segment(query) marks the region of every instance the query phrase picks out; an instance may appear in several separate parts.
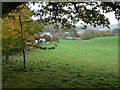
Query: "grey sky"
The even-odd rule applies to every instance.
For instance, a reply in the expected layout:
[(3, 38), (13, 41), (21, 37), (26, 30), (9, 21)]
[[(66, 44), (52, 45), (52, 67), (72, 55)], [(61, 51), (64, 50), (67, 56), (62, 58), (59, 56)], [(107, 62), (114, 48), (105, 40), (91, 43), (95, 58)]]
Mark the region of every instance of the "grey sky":
[(115, 16), (114, 12), (109, 12), (111, 13), (107, 13), (104, 15), (108, 18), (109, 18), (110, 23), (111, 25), (114, 24), (118, 24), (118, 21), (115, 17)]

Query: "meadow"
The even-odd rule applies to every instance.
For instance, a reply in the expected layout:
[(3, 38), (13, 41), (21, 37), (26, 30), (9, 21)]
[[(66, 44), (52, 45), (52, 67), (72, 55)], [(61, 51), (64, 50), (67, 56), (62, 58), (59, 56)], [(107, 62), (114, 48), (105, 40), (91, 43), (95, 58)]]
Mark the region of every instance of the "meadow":
[[(3, 62), (2, 70), (3, 74), (3, 83), (3, 88), (110, 88), (119, 87), (118, 82), (118, 37), (116, 36), (113, 36), (109, 37), (102, 37), (86, 40), (61, 40), (57, 45), (56, 49), (52, 50), (44, 50), (38, 49), (35, 51), (30, 51), (26, 53), (27, 55), (27, 68), (23, 70), (23, 65), (22, 56), (20, 55), (14, 55), (10, 57), (11, 61), (8, 63)], [(49, 44), (45, 46), (48, 47), (54, 44)]]

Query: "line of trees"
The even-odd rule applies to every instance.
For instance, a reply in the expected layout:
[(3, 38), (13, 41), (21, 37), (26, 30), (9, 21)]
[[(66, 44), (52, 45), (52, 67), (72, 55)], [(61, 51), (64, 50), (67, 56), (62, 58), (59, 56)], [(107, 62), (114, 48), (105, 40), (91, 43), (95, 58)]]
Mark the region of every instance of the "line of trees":
[(103, 31), (89, 30), (85, 30), (84, 33), (80, 34), (80, 38), (83, 40), (87, 40), (92, 38), (99, 37), (113, 36), (114, 36), (111, 32), (107, 31)]
[(116, 28), (112, 30), (112, 34), (116, 34), (120, 35), (120, 28)]

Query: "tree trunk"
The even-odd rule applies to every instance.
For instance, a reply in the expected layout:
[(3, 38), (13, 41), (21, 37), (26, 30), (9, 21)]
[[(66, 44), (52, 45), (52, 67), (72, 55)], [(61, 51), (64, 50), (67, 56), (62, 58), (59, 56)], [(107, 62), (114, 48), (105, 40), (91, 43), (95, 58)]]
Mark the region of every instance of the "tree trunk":
[(24, 64), (24, 68), (26, 68), (26, 60), (25, 53), (25, 49), (23, 49), (22, 53), (23, 51), (23, 56)]
[(9, 53), (6, 49), (5, 54), (5, 59), (8, 63), (9, 59)]
[(21, 38), (22, 48), (23, 58), (24, 68), (26, 68), (26, 63), (25, 50), (25, 44), (23, 38), (23, 33), (22, 22), (20, 14), (20, 10), (19, 12), (19, 19), (21, 32)]

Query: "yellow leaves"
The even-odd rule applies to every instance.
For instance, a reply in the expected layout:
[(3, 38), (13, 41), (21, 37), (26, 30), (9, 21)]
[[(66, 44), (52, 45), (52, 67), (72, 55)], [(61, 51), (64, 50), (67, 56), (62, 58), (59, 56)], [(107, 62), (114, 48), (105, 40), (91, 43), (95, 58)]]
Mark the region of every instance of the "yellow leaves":
[(13, 11), (16, 13), (19, 11), (15, 10)]
[(37, 37), (37, 33), (35, 36), (34, 33), (38, 32), (34, 30), (38, 30), (38, 29), (35, 22), (24, 22), (27, 21), (32, 21), (32, 19), (30, 17), (31, 13), (30, 15), (30, 10), (28, 10), (28, 8), (26, 6), (22, 5), (19, 7), (17, 8), (20, 8), (20, 16), (22, 20), (22, 29), (23, 29), (21, 33), (19, 18), (19, 14), (17, 10), (11, 10), (13, 11), (9, 13), (8, 16), (7, 16), (3, 18), (2, 27), (2, 35), (3, 45), (3, 49), (7, 49), (8, 51), (8, 49), (19, 48), (22, 46), (21, 43), (21, 36), (23, 36), (22, 39), (23, 37), (24, 41), (30, 40), (29, 41), (33, 42), (35, 37)]
[(3, 18), (7, 20), (9, 18), (7, 17)]
[[(18, 24), (14, 22), (15, 21), (10, 18), (6, 18), (8, 19), (7, 21), (5, 17), (3, 20), (2, 29), (2, 38), (3, 48), (2, 46), (3, 50), (7, 50), (6, 49), (8, 50), (14, 48), (15, 48), (15, 42), (14, 44), (15, 40), (17, 40), (19, 35), (18, 34), (17, 30), (20, 30)], [(13, 30), (16, 29), (16, 31)]]
[(30, 45), (34, 43), (31, 42), (26, 42), (26, 45)]
[(16, 15), (15, 19), (19, 20), (19, 17), (17, 16)]
[(38, 37), (38, 34), (34, 34), (34, 37)]

